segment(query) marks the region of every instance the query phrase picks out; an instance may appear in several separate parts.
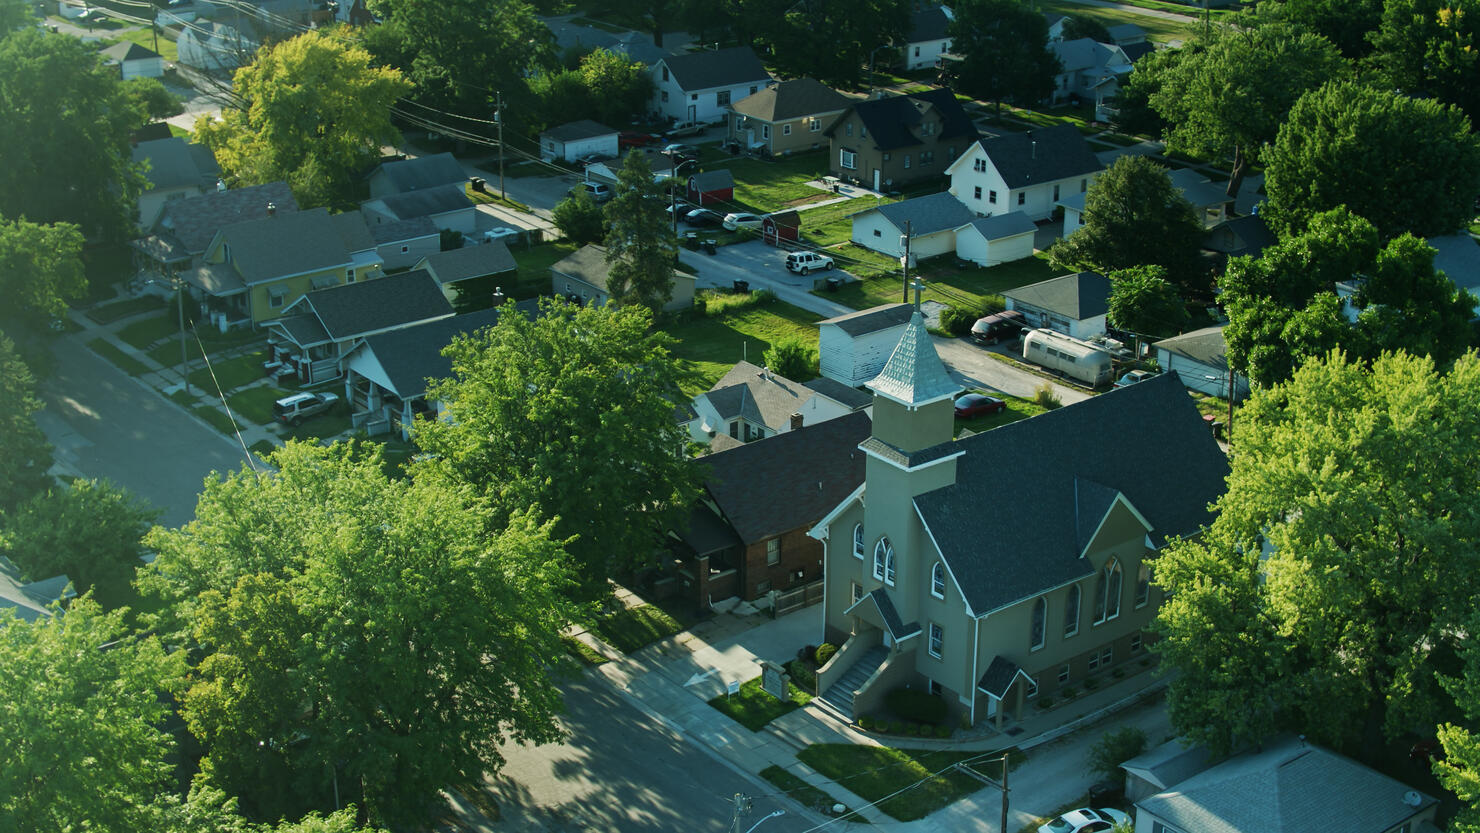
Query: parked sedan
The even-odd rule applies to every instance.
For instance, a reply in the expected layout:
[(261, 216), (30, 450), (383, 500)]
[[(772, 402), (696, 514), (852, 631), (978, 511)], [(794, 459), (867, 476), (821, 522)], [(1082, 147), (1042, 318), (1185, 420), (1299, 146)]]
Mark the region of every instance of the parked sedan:
[(1100, 809), (1080, 808), (1066, 813), (1042, 826), (1040, 830), (1050, 833), (1105, 833), (1112, 830), (1117, 824), (1130, 825), (1132, 819), (1126, 814), (1117, 810), (1106, 808)]
[(663, 142), (662, 137), (652, 133), (624, 131), (618, 134), (619, 148), (645, 147)]
[(716, 226), (722, 224), (724, 220), (724, 216), (710, 209), (697, 208), (688, 212), (683, 218), (685, 223), (697, 226)]
[(997, 413), (1005, 410), (1005, 401), (982, 394), (967, 394), (958, 398), (954, 404), (956, 418), (968, 419), (979, 415)]
[(748, 213), (729, 213), (723, 217), (723, 227), (727, 230), (735, 230), (741, 228), (757, 230), (762, 226), (763, 218), (759, 215)]

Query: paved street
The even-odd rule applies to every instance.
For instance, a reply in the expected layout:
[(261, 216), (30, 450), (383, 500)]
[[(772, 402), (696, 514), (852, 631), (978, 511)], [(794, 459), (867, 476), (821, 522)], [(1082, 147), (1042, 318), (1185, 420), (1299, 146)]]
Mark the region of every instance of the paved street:
[(242, 465), (245, 458), (239, 446), (86, 348), (75, 336), (63, 336), (52, 345), (57, 364), (53, 375), (40, 389), (46, 406), (36, 418), (55, 450), (59, 470), (65, 474), (104, 478), (127, 488), (163, 512), (159, 523), (174, 527), (193, 519), (196, 501), (205, 477), (214, 471), (230, 471)]

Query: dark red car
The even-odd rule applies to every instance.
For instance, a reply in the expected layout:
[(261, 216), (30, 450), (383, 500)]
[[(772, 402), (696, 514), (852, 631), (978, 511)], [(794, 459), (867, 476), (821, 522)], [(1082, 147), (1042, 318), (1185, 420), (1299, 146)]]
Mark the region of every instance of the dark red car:
[(1005, 401), (986, 395), (973, 393), (964, 395), (955, 400), (954, 407), (955, 417), (965, 419), (984, 414), (998, 413), (1005, 410)]
[(641, 132), (624, 131), (619, 133), (619, 147), (623, 149), (637, 147), (644, 147), (662, 142), (663, 138), (654, 134)]

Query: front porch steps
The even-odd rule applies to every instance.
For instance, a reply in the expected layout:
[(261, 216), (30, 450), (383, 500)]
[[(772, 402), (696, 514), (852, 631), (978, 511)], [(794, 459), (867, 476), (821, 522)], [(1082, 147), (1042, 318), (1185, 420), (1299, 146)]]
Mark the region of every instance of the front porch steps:
[(853, 712), (854, 694), (879, 668), (889, 656), (889, 649), (878, 645), (862, 655), (843, 676), (822, 695), (821, 699), (840, 713), (850, 722), (857, 719)]

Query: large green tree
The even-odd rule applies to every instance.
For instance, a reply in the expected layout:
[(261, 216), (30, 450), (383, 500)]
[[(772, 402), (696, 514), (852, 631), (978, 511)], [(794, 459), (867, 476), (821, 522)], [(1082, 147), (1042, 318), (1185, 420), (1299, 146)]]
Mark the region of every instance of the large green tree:
[(666, 335), (651, 330), (651, 315), (642, 306), (583, 307), (547, 300), (534, 322), (514, 313), (501, 315), (496, 326), (452, 343), (453, 378), (433, 384), (430, 396), (446, 404), (452, 419), (418, 422), (414, 442), (431, 457), (423, 466), (429, 473), (472, 486), (492, 508), (495, 524), (525, 509), (556, 522), (555, 532), (574, 558), (579, 595), (594, 599), (608, 596), (608, 578), (650, 564), (667, 530), (682, 522), (698, 487), (697, 473), (682, 454), (689, 438), (673, 417), (683, 372)]
[(1116, 111), (1115, 122), (1120, 131), (1143, 136), (1160, 136), (1165, 131), (1167, 123), (1151, 104), (1152, 98), (1161, 87), (1165, 78), (1182, 59), (1193, 50), (1203, 48), (1199, 42), (1179, 48), (1159, 49), (1140, 58), (1135, 63), (1129, 77), (1122, 85), (1114, 104)]
[(165, 829), (167, 804), (158, 798), (174, 789), (173, 741), (162, 725), (170, 709), (166, 697), (178, 689), (184, 676), (183, 654), (166, 652), (157, 637), (134, 634), (125, 625), (125, 611), (103, 613), (92, 599), (82, 598), (70, 604), (64, 614), (24, 623), (9, 610), (0, 608), (0, 719), (6, 728), (0, 740), (0, 831), (84, 830), (117, 833)]
[[(1440, 783), (1464, 804), (1446, 828), (1453, 833), (1480, 833), (1480, 733), (1480, 660), (1480, 645), (1468, 639), (1461, 649), (1462, 666), (1459, 674), (1443, 679), (1445, 689), (1454, 699), (1462, 717), (1453, 722), (1446, 722), (1438, 727), (1437, 735), (1445, 754), (1444, 758), (1434, 763), (1433, 770)], [(1480, 630), (1480, 618), (1474, 618), (1465, 629), (1471, 635)]]
[(760, 13), (759, 24), (778, 64), (790, 75), (814, 77), (832, 85), (851, 86), (858, 84), (873, 52), (904, 40), (909, 30), (909, 4), (895, 0), (803, 0), (790, 3), (746, 3), (747, 14)]
[(1182, 332), (1189, 320), (1186, 304), (1175, 286), (1167, 279), (1164, 267), (1150, 265), (1115, 271), (1108, 275), (1111, 285), (1107, 314), (1112, 325), (1118, 328), (1155, 337), (1171, 336)]
[(609, 266), (608, 289), (614, 301), (623, 304), (637, 304), (647, 307), (655, 316), (672, 297), (674, 268), (677, 254), (677, 241), (672, 230), (672, 220), (664, 211), (664, 201), (647, 162), (640, 152), (632, 150), (627, 155), (618, 175), (616, 195), (603, 210), (607, 221), (606, 258)]
[(596, 203), (587, 190), (578, 188), (575, 193), (558, 203), (551, 213), (551, 219), (566, 238), (580, 245), (600, 243), (606, 235), (606, 223), (602, 207)]
[(30, 497), (44, 490), (52, 480), (47, 473), (52, 464), (51, 447), (33, 417), (43, 406), (35, 391), (35, 383), (29, 368), (16, 352), (14, 343), (0, 331), (0, 515), (11, 509)]
[(1331, 43), (1319, 36), (1289, 26), (1269, 25), (1249, 30), (1220, 29), (1205, 49), (1190, 50), (1162, 74), (1160, 86), (1149, 101), (1168, 125), (1165, 136), (1168, 149), (1219, 160), (1232, 156), (1232, 167), (1227, 189), (1230, 199), (1236, 197), (1250, 166), (1259, 163), (1263, 146), (1274, 140), (1290, 109), (1303, 94), (1346, 72), (1345, 63)]
[(1381, 26), (1371, 36), (1374, 49), (1368, 59), (1376, 75), (1385, 86), (1418, 97), (1429, 97), (1460, 107), (1474, 122), (1480, 115), (1480, 45), (1480, 0), (1388, 0), (1382, 9)]
[(1480, 143), (1462, 110), (1436, 102), (1350, 82), (1334, 82), (1305, 94), (1292, 110), (1266, 155), (1267, 218), (1284, 234), (1299, 233), (1316, 213), (1343, 206), (1371, 221), (1385, 239), (1407, 232), (1423, 237), (1448, 233), (1463, 227), (1473, 215), (1475, 194), (1480, 193)]
[(954, 18), (948, 29), (953, 51), (963, 57), (952, 69), (958, 91), (976, 98), (995, 102), (999, 115), (1002, 101), (1030, 107), (1049, 97), (1054, 88), (1054, 78), (1061, 70), (1058, 59), (1048, 51), (1048, 25), (1043, 13), (1019, 0), (963, 0), (953, 5)]
[(83, 237), (78, 227), (70, 223), (38, 224), (23, 219), (11, 221), (0, 215), (0, 295), (7, 299), (5, 307), (0, 313), (0, 326), (22, 337), (48, 331), (53, 322), (65, 316), (68, 303), (82, 297), (87, 290), (82, 257)]
[(1344, 57), (1355, 60), (1365, 56), (1373, 49), (1369, 38), (1378, 28), (1384, 14), (1385, 0), (1264, 0), (1258, 4), (1254, 20), (1249, 22), (1251, 26), (1283, 21), (1308, 30), (1325, 38), (1335, 45)]
[(1173, 186), (1164, 168), (1147, 157), (1126, 155), (1120, 157), (1091, 184), (1085, 198), (1084, 225), (1067, 238), (1056, 242), (1049, 250), (1050, 261), (1060, 269), (1094, 269), (1105, 273), (1148, 265), (1162, 266), (1167, 279), (1185, 288), (1204, 288), (1207, 275), (1199, 256), (1203, 229), (1194, 209)]
[(0, 113), (0, 146), (6, 149), (5, 165), (0, 165), (0, 216), (42, 223), (74, 222), (86, 235), (121, 241), (131, 236), (135, 220), (135, 202), (146, 181), (132, 159), (128, 135), (145, 122), (145, 116), (124, 91), (116, 69), (104, 67), (93, 48), (74, 38), (48, 36), (29, 26), (0, 39)]
[(1163, 638), (1156, 645), (1170, 673), (1169, 709), (1177, 730), (1222, 752), (1280, 731), (1302, 732), (1314, 740), (1370, 759), (1382, 753), (1383, 739), (1435, 721), (1452, 706), (1434, 671), (1451, 665), (1455, 649), (1465, 640), (1480, 585), (1473, 555), (1480, 540), (1480, 470), (1473, 465), (1473, 439), (1480, 431), (1480, 357), (1468, 353), (1442, 376), (1430, 359), (1387, 353), (1367, 367), (1335, 353), (1303, 364), (1288, 383), (1255, 392), (1241, 412), (1228, 490), (1215, 504), (1216, 519), (1198, 537), (1170, 544), (1154, 561), (1154, 580), (1168, 593), (1155, 625)]
[(484, 774), (501, 766), (501, 742), (544, 742), (556, 738), (560, 695), (549, 675), (571, 609), (562, 596), (566, 574), (564, 553), (543, 527), (516, 514), (494, 531), (459, 488), (442, 480), (388, 480), (378, 446), (290, 444), (271, 456), (272, 472), (243, 471), (207, 483), (192, 523), (179, 529), (156, 528), (147, 539), (159, 556), (139, 580), (142, 590), (158, 595), (190, 633), (201, 657), (182, 700), (184, 720), (206, 748), (202, 777), (237, 796), (253, 817), (273, 819), (336, 806), (335, 791), (380, 824), (421, 824), (443, 790), (481, 789)]
[(374, 65), (368, 52), (349, 41), (335, 29), (311, 31), (258, 51), (255, 62), (236, 71), (233, 90), (242, 107), (224, 109), (219, 120), (203, 118), (196, 125), (195, 138), (213, 150), (228, 181), (238, 184), (259, 184), (281, 180), (291, 185), (295, 198), (304, 207), (353, 204), (361, 194), (361, 174), (380, 157), (380, 148), (399, 137), (390, 120), (390, 106), (411, 88), (397, 70)]
[(158, 514), (121, 487), (95, 480), (77, 479), (31, 498), (10, 512), (0, 515), (0, 550), (33, 579), (65, 573), (79, 591), (93, 590), (99, 601), (110, 607), (131, 597), (130, 586), (143, 554), (141, 540)]
[(606, 124), (625, 125), (644, 112), (653, 88), (652, 77), (643, 63), (631, 61), (616, 53), (598, 48), (580, 58), (576, 67), (554, 69), (538, 74), (530, 80), (530, 87), (537, 99), (539, 116), (535, 121), (542, 126), (554, 126), (570, 121), (575, 113), (586, 113), (588, 117)]

